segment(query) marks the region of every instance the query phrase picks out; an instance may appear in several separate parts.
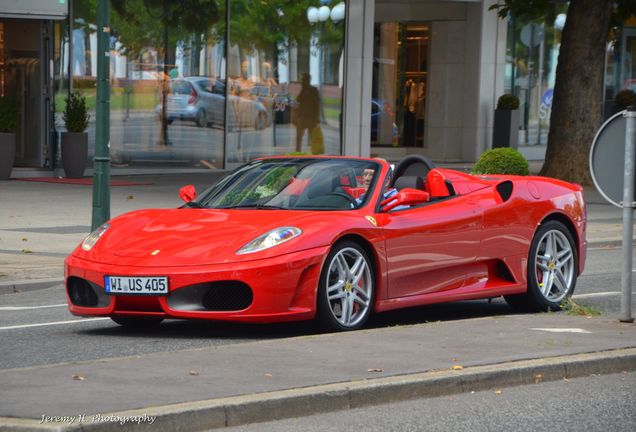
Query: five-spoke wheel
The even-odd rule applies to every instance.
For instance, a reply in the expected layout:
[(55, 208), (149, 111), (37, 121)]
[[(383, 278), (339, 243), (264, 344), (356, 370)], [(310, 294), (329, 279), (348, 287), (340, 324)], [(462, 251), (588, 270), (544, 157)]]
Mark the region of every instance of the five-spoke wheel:
[(511, 306), (526, 310), (558, 310), (565, 299), (572, 295), (575, 286), (578, 270), (578, 261), (576, 245), (571, 234), (563, 224), (557, 221), (548, 221), (540, 226), (535, 235), (530, 250), (528, 264), (528, 292), (523, 295), (507, 296), (506, 299)]
[(352, 330), (360, 328), (366, 321), (371, 312), (373, 305), (375, 282), (372, 263), (364, 249), (356, 243), (349, 241), (345, 241), (335, 244), (328, 256), (322, 271), (318, 295), (318, 318), (323, 327), (329, 330)]

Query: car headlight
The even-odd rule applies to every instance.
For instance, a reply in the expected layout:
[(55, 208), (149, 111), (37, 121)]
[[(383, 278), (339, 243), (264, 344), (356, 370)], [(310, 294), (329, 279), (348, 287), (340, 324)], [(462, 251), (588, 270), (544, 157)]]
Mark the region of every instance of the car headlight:
[(102, 225), (96, 229), (85, 238), (82, 243), (81, 246), (84, 251), (90, 251), (94, 246), (99, 239), (111, 225), (107, 223)]
[(279, 227), (264, 234), (243, 246), (243, 247), (236, 252), (237, 255), (252, 253), (264, 250), (276, 246), (292, 239), (300, 235), (303, 231), (296, 227)]

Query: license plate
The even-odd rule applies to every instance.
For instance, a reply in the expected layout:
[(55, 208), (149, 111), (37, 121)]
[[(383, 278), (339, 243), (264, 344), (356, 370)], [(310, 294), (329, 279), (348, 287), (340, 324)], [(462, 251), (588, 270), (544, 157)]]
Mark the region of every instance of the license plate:
[(168, 295), (168, 277), (141, 277), (119, 276), (105, 276), (105, 292), (109, 294), (148, 295)]

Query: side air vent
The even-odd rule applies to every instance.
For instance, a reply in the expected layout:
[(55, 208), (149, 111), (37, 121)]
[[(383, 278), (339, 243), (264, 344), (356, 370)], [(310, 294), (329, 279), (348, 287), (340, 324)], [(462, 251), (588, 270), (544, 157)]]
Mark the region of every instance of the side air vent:
[(510, 197), (512, 193), (513, 189), (513, 185), (512, 181), (508, 180), (507, 180), (497, 184), (496, 189), (503, 201), (506, 202)]

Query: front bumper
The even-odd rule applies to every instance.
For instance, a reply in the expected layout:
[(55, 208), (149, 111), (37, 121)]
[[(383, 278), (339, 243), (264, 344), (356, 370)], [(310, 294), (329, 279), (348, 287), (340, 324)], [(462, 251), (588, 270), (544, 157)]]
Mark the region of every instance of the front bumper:
[[(119, 266), (88, 261), (72, 256), (66, 258), (65, 267), (66, 295), (70, 313), (80, 316), (106, 316), (155, 317), (264, 323), (312, 319), (315, 315), (316, 295), (321, 268), (330, 247), (325, 246), (276, 257), (239, 263), (217, 264), (200, 266), (152, 267)], [(208, 310), (200, 301), (199, 297), (205, 284), (228, 282), (245, 284), (251, 288), (253, 297), (250, 305), (242, 310)], [(133, 276), (168, 276), (169, 292), (167, 296), (108, 295), (104, 291), (104, 279), (106, 275)], [(69, 283), (78, 280), (87, 281), (99, 301), (90, 307), (78, 305), (77, 298), (69, 294)], [(182, 301), (190, 296), (190, 301)]]

